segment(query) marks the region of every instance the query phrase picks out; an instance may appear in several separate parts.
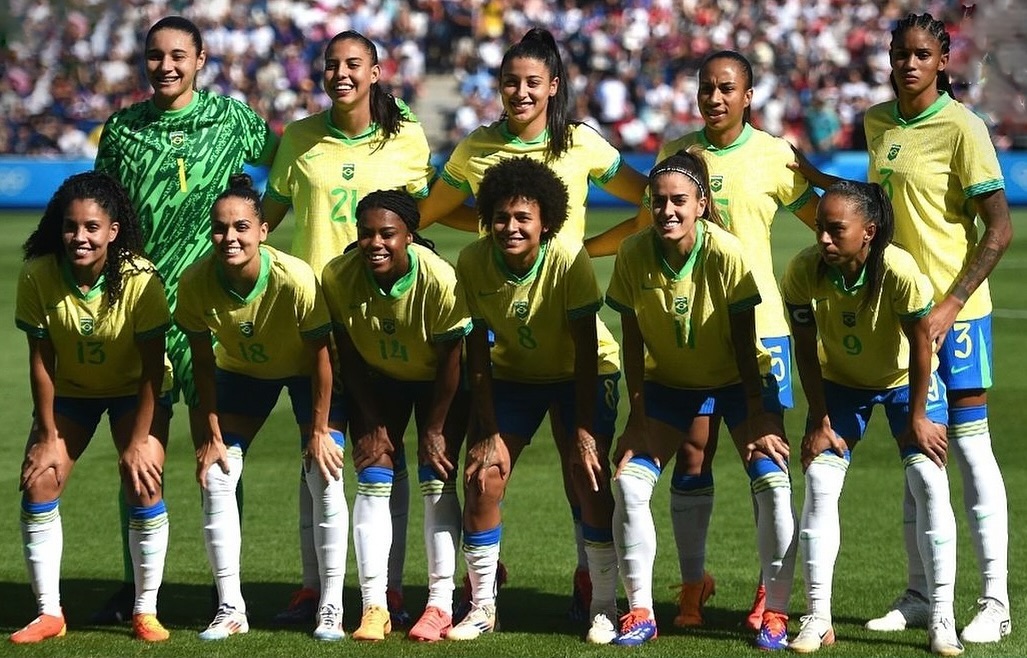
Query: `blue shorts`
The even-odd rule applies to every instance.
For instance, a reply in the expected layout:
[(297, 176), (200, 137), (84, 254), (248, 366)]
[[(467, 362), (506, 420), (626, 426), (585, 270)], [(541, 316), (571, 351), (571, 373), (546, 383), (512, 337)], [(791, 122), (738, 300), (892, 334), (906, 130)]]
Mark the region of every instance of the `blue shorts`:
[[(529, 383), (493, 380), (493, 402), (500, 433), (522, 437), (529, 445), (551, 405), (558, 406), (559, 417), (568, 436), (573, 436), (576, 427), (575, 384), (573, 380), (551, 383)], [(595, 435), (612, 438), (614, 434), (619, 398), (618, 384), (620, 373), (599, 376), (592, 430)]]
[[(696, 417), (715, 415), (723, 417), (730, 431), (744, 421), (748, 414), (744, 388), (741, 383), (711, 389), (685, 389), (675, 388), (647, 380), (644, 384), (645, 412), (647, 416), (669, 425), (686, 434)], [(768, 374), (763, 381), (762, 394), (764, 410), (779, 415), (783, 413), (776, 377)]]
[[(277, 379), (261, 379), (216, 368), (215, 377), (218, 412), (252, 417), (267, 418), (275, 406), (283, 386), (288, 389), (296, 424), (305, 425), (312, 423), (312, 385), (310, 376), (299, 376)], [(340, 424), (345, 422), (346, 418), (342, 400), (333, 389), (329, 412), (329, 420)]]
[[(94, 398), (87, 398), (64, 396), (57, 396), (54, 400), (54, 413), (71, 420), (88, 431), (91, 437), (94, 433), (105, 410), (111, 423), (115, 423), (126, 414), (135, 412), (138, 404), (138, 396), (134, 395)], [(172, 405), (172, 397), (169, 393), (158, 398), (157, 404), (169, 412)]]
[(791, 349), (791, 336), (761, 338), (761, 342), (771, 355), (771, 373), (777, 382), (779, 404), (784, 409), (789, 409), (794, 407)]
[(946, 336), (938, 352), (939, 362), (938, 372), (948, 390), (963, 390), (984, 389), (992, 387), (993, 348), (992, 337), (992, 319), (990, 314), (982, 318), (968, 321), (956, 321)]
[[(875, 404), (881, 404), (884, 408), (893, 437), (899, 437), (908, 428), (909, 412), (909, 386), (902, 386), (889, 389), (859, 389), (824, 380), (824, 390), (829, 418), (834, 432), (842, 439), (859, 441), (864, 435)], [(948, 412), (945, 385), (937, 373), (932, 373), (927, 402), (927, 416), (932, 422), (948, 425)]]

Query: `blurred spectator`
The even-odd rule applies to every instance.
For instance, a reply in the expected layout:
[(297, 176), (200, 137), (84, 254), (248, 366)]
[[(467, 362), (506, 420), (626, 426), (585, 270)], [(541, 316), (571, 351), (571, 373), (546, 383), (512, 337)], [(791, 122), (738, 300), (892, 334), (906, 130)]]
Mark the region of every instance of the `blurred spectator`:
[(841, 122), (830, 101), (830, 95), (823, 93), (817, 93), (814, 97), (812, 105), (805, 115), (808, 128), (809, 139), (814, 151), (821, 153), (828, 153), (833, 151), (837, 148), (841, 131)]

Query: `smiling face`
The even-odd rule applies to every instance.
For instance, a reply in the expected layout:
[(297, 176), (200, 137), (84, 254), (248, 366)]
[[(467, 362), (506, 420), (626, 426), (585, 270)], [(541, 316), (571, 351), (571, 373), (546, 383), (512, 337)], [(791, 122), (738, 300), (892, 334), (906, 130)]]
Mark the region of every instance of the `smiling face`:
[(676, 245), (684, 240), (687, 251), (691, 248), (691, 243), (694, 239), (696, 220), (705, 213), (707, 201), (700, 193), (697, 185), (692, 179), (682, 173), (670, 171), (657, 176), (651, 185), (651, 206), (654, 225), (658, 236), (667, 243)]
[(323, 77), (323, 86), (326, 93), (332, 101), (334, 107), (344, 110), (367, 107), (369, 112), (369, 98), (372, 85), (378, 81), (381, 73), (380, 67), (373, 63), (373, 59), (365, 44), (358, 40), (344, 38), (332, 42), (326, 50)]
[(940, 42), (925, 29), (910, 27), (893, 40), (889, 53), (893, 79), (895, 83), (901, 100), (914, 101), (921, 99), (924, 107), (938, 98), (937, 83), (938, 73), (946, 69), (948, 61), (948, 54), (942, 54)]
[(383, 208), (370, 208), (360, 214), (357, 229), (357, 244), (371, 273), (382, 288), (387, 290), (396, 281), (410, 271), (410, 263), (407, 248), (413, 241), (413, 236), (407, 225), (400, 216), (391, 210)]
[(732, 142), (741, 132), (746, 108), (750, 105), (752, 97), (752, 89), (741, 64), (730, 58), (720, 57), (707, 61), (700, 73), (697, 95), (697, 105), (705, 123), (707, 134), (728, 136)]
[(261, 221), (251, 201), (237, 196), (225, 196), (216, 202), (211, 214), (211, 231), (216, 257), (228, 268), (241, 271), (248, 274), (259, 273), (260, 262), (259, 253), (259, 245), (266, 240), (268, 232), (268, 224)]
[(196, 74), (205, 64), (205, 52), (198, 51), (192, 37), (188, 32), (166, 27), (151, 34), (145, 50), (147, 78), (154, 91), (153, 101), (160, 108), (166, 110), (180, 109), (186, 106), (192, 98)]
[(847, 275), (858, 275), (869, 253), (869, 245), (877, 230), (876, 224), (868, 223), (857, 211), (857, 205), (854, 201), (839, 194), (827, 194), (821, 200), (818, 207), (816, 224), (817, 244), (822, 258), (825, 262), (838, 268)]
[(556, 95), (561, 80), (554, 78), (543, 61), (528, 57), (514, 57), (508, 61), (500, 76), (500, 90), (509, 130), (524, 140), (534, 139), (545, 130), (549, 100)]
[(520, 274), (527, 272), (534, 264), (538, 256), (543, 236), (549, 233), (549, 229), (544, 225), (538, 200), (518, 197), (503, 199), (496, 203), (491, 220), (491, 232), (493, 240), (500, 250), (506, 264), (511, 271)]
[(112, 221), (107, 211), (93, 199), (74, 199), (68, 204), (62, 225), (62, 238), (66, 256), (78, 283), (91, 284), (95, 282), (106, 263), (109, 245), (116, 239), (119, 229), (119, 224)]

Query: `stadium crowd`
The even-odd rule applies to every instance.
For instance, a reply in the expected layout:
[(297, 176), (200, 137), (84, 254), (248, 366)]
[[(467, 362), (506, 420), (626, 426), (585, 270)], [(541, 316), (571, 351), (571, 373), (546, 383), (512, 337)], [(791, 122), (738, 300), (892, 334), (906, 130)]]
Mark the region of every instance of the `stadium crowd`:
[[(977, 69), (968, 66), (965, 54), (972, 51), (959, 27), (964, 5), (954, 0), (876, 0), (853, 3), (840, 0), (630, 0), (560, 0), (322, 0), (314, 3), (285, 0), (213, 0), (197, 4), (171, 0), (116, 2), (108, 0), (13, 0), (0, 73), (0, 153), (94, 157), (100, 125), (114, 111), (142, 99), (146, 87), (141, 68), (141, 40), (147, 26), (165, 14), (179, 12), (193, 20), (207, 36), (208, 60), (198, 79), (199, 86), (246, 101), (280, 133), (287, 123), (325, 108), (328, 99), (319, 92), (320, 54), (331, 35), (350, 28), (372, 37), (382, 54), (384, 78), (416, 111), (426, 75), (452, 73), (459, 81), (460, 101), (444, 121), (445, 133), (431, 143), (435, 151), (445, 151), (476, 127), (497, 118), (501, 111), (494, 80), (502, 53), (533, 24), (551, 29), (565, 50), (575, 99), (574, 118), (597, 126), (621, 150), (655, 152), (661, 139), (672, 139), (702, 124), (695, 103), (696, 67), (705, 55), (723, 48), (746, 52), (755, 65), (754, 124), (808, 151), (864, 148), (861, 117), (867, 107), (891, 96), (886, 38), (891, 24), (909, 10), (927, 10), (944, 19), (953, 37), (952, 75), (962, 100), (972, 105), (978, 100)], [(1009, 138), (996, 132), (996, 146), (1008, 147)]]

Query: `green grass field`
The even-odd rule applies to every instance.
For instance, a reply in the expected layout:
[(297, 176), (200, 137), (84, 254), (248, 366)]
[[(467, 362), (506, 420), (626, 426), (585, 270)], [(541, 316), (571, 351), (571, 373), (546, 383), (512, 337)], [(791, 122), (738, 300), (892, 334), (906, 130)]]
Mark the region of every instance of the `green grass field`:
[[(310, 628), (271, 630), (269, 620), (286, 603), (300, 576), (296, 518), (298, 438), (284, 398), (249, 452), (245, 472), (243, 587), (250, 611), (251, 633), (213, 645), (199, 642), (195, 634), (209, 622), (211, 576), (202, 541), (200, 501), (184, 410), (177, 407), (166, 468), (166, 497), (173, 530), (159, 606), (161, 619), (172, 631), (171, 641), (153, 646), (131, 640), (130, 629), (89, 627), (88, 617), (118, 584), (122, 573), (117, 507), (118, 484), (115, 452), (104, 425), (77, 466), (61, 501), (65, 541), (62, 590), (69, 631), (66, 637), (25, 648), (4, 643), (3, 656), (327, 656), (611, 656), (632, 650), (583, 644), (584, 630), (565, 621), (575, 557), (570, 520), (547, 423), (523, 456), (510, 485), (504, 511), (503, 560), (510, 570), (510, 581), (500, 597), (501, 632), (471, 643), (414, 644), (397, 631), (377, 646), (353, 642), (319, 644), (309, 637)], [(855, 457), (842, 499), (842, 545), (836, 568), (833, 606), (838, 644), (822, 651), (828, 656), (922, 656), (927, 652), (925, 631), (875, 635), (862, 629), (864, 620), (879, 615), (906, 584), (901, 531), (902, 468), (880, 413)], [(708, 602), (706, 627), (685, 632), (672, 626), (678, 570), (668, 516), (668, 483), (662, 482), (653, 503), (661, 540), (654, 582), (660, 638), (634, 651), (638, 656), (704, 656), (757, 655), (737, 625), (750, 602), (758, 567), (747, 479), (729, 445), (716, 457), (717, 499), (709, 537), (707, 569), (717, 578), (717, 595)], [(965, 656), (1027, 656), (1026, 531), (1021, 525), (1027, 507), (1027, 456), (1018, 449), (1027, 420), (1027, 302), (1021, 277), (1027, 277), (1027, 211), (1018, 211), (1014, 220), (1018, 234), (993, 278), (996, 385), (990, 399), (992, 433), (1009, 494), (1010, 526), (1009, 558), (1014, 634), (999, 645), (968, 646)], [(0, 631), (6, 635), (29, 621), (37, 612), (21, 554), (17, 479), (31, 412), (25, 340), (13, 323), (16, 276), (21, 258), (20, 246), (38, 220), (38, 212), (0, 212), (0, 218), (0, 353), (0, 427), (8, 428), (0, 445), (0, 570)], [(949, 470), (960, 531), (956, 610), (959, 627), (971, 619), (980, 584), (962, 510), (962, 487), (954, 464)], [(421, 532), (421, 502), (413, 485), (406, 576), (406, 599), (411, 614), (418, 615), (426, 598), (426, 570)], [(793, 217), (780, 218), (774, 241), (778, 267), (813, 238)], [(345, 596), (347, 632), (359, 625), (360, 601), (352, 549)], [(451, 259), (468, 238), (441, 227), (426, 232)], [(792, 634), (805, 605), (799, 568), (792, 598)], [(804, 402), (786, 416), (793, 446), (801, 437)], [(627, 214), (619, 211), (597, 211), (589, 222), (597, 230)], [(801, 508), (804, 478), (793, 464), (794, 505)], [(596, 265), (602, 287), (608, 280), (613, 258), (603, 258)], [(274, 245), (288, 246), (289, 223), (271, 237)], [(619, 337), (616, 314), (604, 309), (603, 317)], [(347, 469), (347, 490), (353, 496), (354, 473)], [(417, 462), (408, 434), (408, 461)]]

